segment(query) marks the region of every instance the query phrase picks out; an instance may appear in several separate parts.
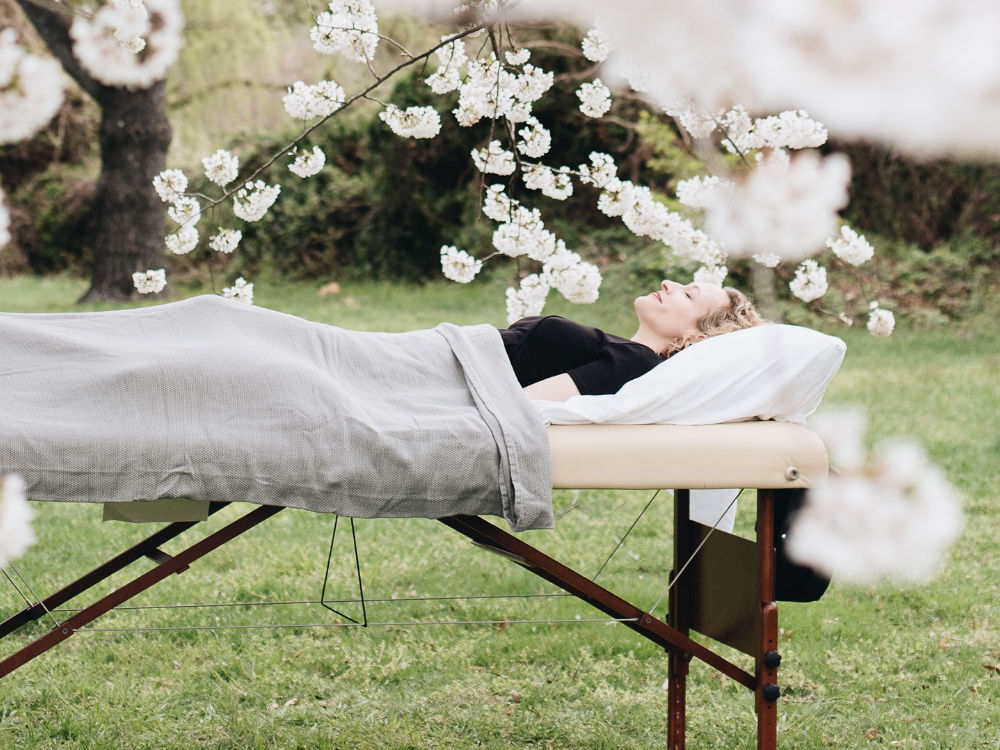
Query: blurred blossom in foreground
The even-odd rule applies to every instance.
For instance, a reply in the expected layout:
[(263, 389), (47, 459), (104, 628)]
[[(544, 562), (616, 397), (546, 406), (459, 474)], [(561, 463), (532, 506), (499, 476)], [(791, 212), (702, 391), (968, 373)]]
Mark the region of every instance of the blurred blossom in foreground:
[(866, 461), (863, 442), (865, 429), (864, 416), (858, 411), (819, 414), (810, 424), (827, 443), (833, 465), (842, 470), (809, 489), (807, 503), (797, 515), (788, 535), (788, 554), (792, 559), (847, 582), (870, 585), (884, 578), (899, 582), (927, 581), (938, 569), (947, 550), (961, 531), (963, 520), (959, 497), (939, 468), (930, 464), (922, 448), (913, 440), (895, 439), (882, 443)]
[[(949, 3), (933, 0), (841, 2), (833, 0), (758, 0), (706, 0), (697, 4), (680, 0), (534, 0), (510, 4), (505, 12), (511, 20), (569, 20), (586, 30), (596, 21), (611, 48), (604, 77), (616, 72), (657, 102), (666, 103), (688, 98), (713, 113), (738, 101), (756, 113), (802, 108), (821, 119), (836, 135), (880, 140), (919, 154), (1000, 155), (1000, 56), (995, 53), (1000, 33), (1000, 4), (993, 0), (961, 0)], [(385, 4), (406, 12), (432, 11), (442, 18), (451, 3), (444, 0), (391, 0)]]
[(709, 193), (718, 200), (709, 200), (706, 228), (710, 235), (722, 241), (731, 255), (737, 257), (759, 252), (774, 252), (789, 260), (799, 260), (817, 252), (837, 227), (837, 212), (847, 204), (850, 167), (846, 157), (836, 154), (823, 158), (814, 152), (804, 152), (787, 161), (776, 152), (769, 158), (762, 160), (749, 176), (732, 190)]
[(22, 479), (15, 475), (4, 476), (0, 490), (0, 568), (21, 557), (24, 553), (36, 540), (31, 524), (34, 514), (25, 497), (25, 485)]
[(17, 31), (7, 28), (0, 31), (0, 144), (11, 143), (31, 137), (54, 117), (63, 101), (63, 79), (61, 66), (55, 59), (29, 54), (17, 43)]
[(140, 4), (120, 2), (104, 6), (91, 16), (77, 15), (70, 29), (74, 55), (91, 76), (109, 86), (134, 88), (147, 88), (166, 77), (167, 69), (175, 62), (184, 43), (183, 30), (184, 22), (178, 0), (145, 0)]

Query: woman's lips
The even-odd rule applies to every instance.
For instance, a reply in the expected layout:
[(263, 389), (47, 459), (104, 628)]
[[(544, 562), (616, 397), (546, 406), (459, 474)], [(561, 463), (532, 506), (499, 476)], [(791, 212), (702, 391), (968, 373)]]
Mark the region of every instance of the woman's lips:
[(657, 291), (652, 293), (656, 298), (658, 302), (662, 303), (662, 299), (661, 295), (659, 291)]

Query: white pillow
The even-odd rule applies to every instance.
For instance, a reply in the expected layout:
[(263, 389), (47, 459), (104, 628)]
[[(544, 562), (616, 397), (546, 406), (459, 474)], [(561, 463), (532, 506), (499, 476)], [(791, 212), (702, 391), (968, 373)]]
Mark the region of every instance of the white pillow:
[(839, 368), (847, 348), (842, 340), (804, 327), (781, 324), (767, 324), (708, 338), (681, 351), (642, 376), (627, 383), (615, 395), (577, 396), (563, 402), (535, 400), (534, 404), (548, 424), (615, 423), (624, 424), (710, 424), (758, 419), (788, 421), (804, 424), (805, 418), (817, 408), (828, 385)]

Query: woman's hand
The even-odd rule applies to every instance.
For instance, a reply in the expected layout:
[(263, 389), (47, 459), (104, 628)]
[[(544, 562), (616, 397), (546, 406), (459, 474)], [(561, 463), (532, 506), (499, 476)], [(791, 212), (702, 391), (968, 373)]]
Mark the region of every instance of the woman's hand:
[(525, 395), (532, 399), (555, 401), (563, 402), (574, 396), (581, 395), (570, 375), (562, 373), (531, 384), (523, 389)]

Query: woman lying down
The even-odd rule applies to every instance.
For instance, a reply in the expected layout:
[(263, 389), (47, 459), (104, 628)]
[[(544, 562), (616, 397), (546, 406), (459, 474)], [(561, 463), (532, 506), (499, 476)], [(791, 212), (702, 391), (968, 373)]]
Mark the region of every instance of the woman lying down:
[(556, 317), (526, 318), (507, 329), (443, 324), (431, 330), (395, 334), (351, 331), (210, 296), (135, 310), (61, 314), (0, 314), (0, 474), (20, 473), (33, 500), (121, 503), (171, 497), (281, 505), (357, 517), (438, 517), (457, 514), (502, 514), (515, 530), (551, 527), (551, 467), (544, 425), (527, 397), (562, 401), (576, 394), (609, 394), (697, 339), (761, 322), (741, 293), (707, 285), (664, 282), (658, 291), (635, 299), (638, 329), (631, 341)]

